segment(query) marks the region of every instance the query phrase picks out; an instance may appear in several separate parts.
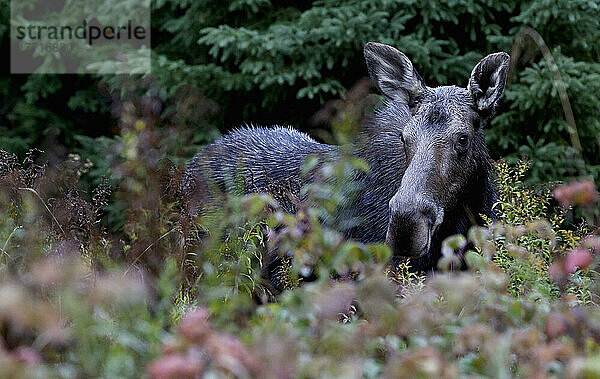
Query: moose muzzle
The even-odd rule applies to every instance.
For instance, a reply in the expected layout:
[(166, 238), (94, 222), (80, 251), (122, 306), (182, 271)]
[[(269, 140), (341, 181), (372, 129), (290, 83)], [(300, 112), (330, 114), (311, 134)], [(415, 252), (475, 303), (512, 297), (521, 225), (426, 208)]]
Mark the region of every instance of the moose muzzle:
[(399, 192), (389, 202), (390, 215), (386, 238), (386, 243), (392, 250), (394, 256), (415, 257), (421, 257), (428, 253), (430, 249), (434, 235), (443, 221), (444, 215), (443, 209), (430, 200), (422, 197), (415, 196), (411, 197), (403, 196)]

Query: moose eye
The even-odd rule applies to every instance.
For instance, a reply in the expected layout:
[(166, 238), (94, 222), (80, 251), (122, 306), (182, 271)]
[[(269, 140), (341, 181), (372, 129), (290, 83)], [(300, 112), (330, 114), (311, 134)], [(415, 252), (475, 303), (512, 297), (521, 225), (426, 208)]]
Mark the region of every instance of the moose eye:
[(458, 145), (459, 147), (463, 148), (467, 146), (469, 141), (469, 140), (468, 136), (463, 134), (464, 135), (459, 136), (458, 141), (457, 139)]

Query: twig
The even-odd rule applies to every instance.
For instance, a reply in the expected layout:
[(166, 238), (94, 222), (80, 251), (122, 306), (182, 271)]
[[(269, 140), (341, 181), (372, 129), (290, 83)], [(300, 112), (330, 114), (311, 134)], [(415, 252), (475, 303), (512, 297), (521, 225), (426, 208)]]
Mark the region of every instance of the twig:
[(9, 235), (0, 251), (4, 254), (10, 258), (11, 258), (10, 254), (6, 251), (6, 249), (10, 240), (17, 230), (21, 229), (22, 227), (23, 226), (18, 226), (13, 229), (13, 230)]
[(174, 231), (175, 231), (175, 227), (161, 236), (155, 241), (151, 244), (134, 259), (134, 260), (128, 267), (125, 271), (122, 276), (122, 278), (124, 278), (130, 270), (139, 260), (143, 255), (157, 243)]
[(60, 230), (65, 237), (66, 239), (67, 235), (55, 216), (46, 204), (42, 198), (37, 191), (32, 188), (18, 188), (19, 190), (28, 191), (36, 195), (48, 212), (52, 217), (54, 221), (57, 225)]
[[(581, 163), (583, 161), (582, 148), (576, 125), (572, 108), (566, 89), (566, 85), (562, 78), (557, 65), (549, 48), (539, 33), (534, 29), (530, 27), (525, 27), (520, 34), (515, 40), (511, 54), (513, 61), (513, 66), (516, 62), (518, 57), (521, 53), (522, 49), (520, 36), (528, 36), (537, 46), (545, 59), (549, 69), (553, 76), (554, 82), (562, 105), (565, 118), (568, 125), (568, 130), (572, 147), (575, 151), (575, 155), (579, 158)], [(581, 176), (586, 174), (581, 164), (577, 164)]]

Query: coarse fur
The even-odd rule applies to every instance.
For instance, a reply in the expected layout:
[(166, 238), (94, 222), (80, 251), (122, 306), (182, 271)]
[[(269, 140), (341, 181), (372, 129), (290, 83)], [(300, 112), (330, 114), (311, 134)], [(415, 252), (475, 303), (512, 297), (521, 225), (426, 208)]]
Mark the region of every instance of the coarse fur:
[[(498, 99), (505, 85), (509, 59), (506, 53), (490, 54), (474, 67), (466, 89), (454, 86), (427, 87), (406, 56), (393, 47), (369, 42), (365, 47), (365, 57), (370, 75), (378, 89), (386, 96), (386, 101), (364, 125), (352, 142), (351, 151), (368, 163), (370, 170), (366, 173), (357, 173), (353, 179), (362, 190), (353, 200), (341, 206), (337, 216), (344, 219), (355, 218), (362, 220), (360, 224), (344, 231), (348, 237), (367, 243), (385, 241), (392, 249), (395, 258), (410, 257), (412, 267), (417, 270), (435, 269), (443, 239), (454, 234), (465, 234), (471, 225), (483, 223), (480, 214), (492, 218), (496, 194), (490, 175), (491, 165), (482, 130), (494, 115)], [(341, 157), (340, 147), (318, 143), (307, 135), (289, 127), (278, 126), (273, 128), (249, 127), (237, 129), (208, 146), (191, 161), (182, 179), (181, 189), (184, 208), (190, 214), (197, 214), (216, 204), (220, 194), (233, 193), (268, 192), (275, 198), (286, 212), (295, 212), (294, 200), (300, 196), (300, 188), (312, 181), (312, 176), (302, 176), (302, 167), (308, 155), (317, 155), (324, 161), (335, 161)]]
[(203, 208), (213, 206), (216, 198), (225, 193), (241, 195), (247, 193), (265, 192), (272, 195), (284, 211), (294, 212), (295, 208), (293, 202), (299, 195), (301, 187), (308, 183), (301, 173), (302, 166), (309, 155), (315, 155), (325, 159), (336, 160), (339, 156), (339, 147), (318, 143), (306, 134), (289, 127), (277, 126), (270, 128), (248, 126), (234, 130), (206, 147), (191, 160), (183, 176), (181, 190), (184, 206), (190, 214), (202, 213)]

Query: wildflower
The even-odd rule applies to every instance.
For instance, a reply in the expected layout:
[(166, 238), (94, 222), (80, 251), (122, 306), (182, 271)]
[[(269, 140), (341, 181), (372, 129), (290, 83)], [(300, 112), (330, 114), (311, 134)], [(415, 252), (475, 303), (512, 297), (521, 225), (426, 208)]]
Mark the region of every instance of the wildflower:
[(182, 354), (171, 354), (163, 357), (153, 362), (148, 368), (148, 373), (151, 379), (177, 379), (194, 378), (200, 375), (204, 368), (202, 361), (188, 358)]
[(244, 345), (236, 338), (232, 336), (224, 334), (213, 334), (206, 342), (206, 351), (210, 354), (213, 364), (229, 373), (239, 377), (244, 377), (248, 376), (259, 371), (258, 365), (255, 359)]
[(545, 327), (545, 333), (550, 339), (555, 338), (562, 335), (566, 332), (567, 328), (565, 317), (561, 313), (557, 312), (551, 312), (546, 320)]
[(30, 347), (25, 347), (23, 346), (16, 349), (12, 354), (17, 361), (25, 363), (30, 365), (39, 364), (41, 361), (41, 357), (38, 351)]
[(553, 194), (556, 199), (563, 207), (567, 207), (573, 205), (591, 206), (598, 198), (598, 194), (594, 182), (588, 178), (580, 181), (556, 188)]
[(592, 263), (593, 259), (591, 254), (588, 250), (579, 248), (571, 252), (566, 256), (565, 263), (565, 270), (569, 273), (573, 273), (579, 269), (584, 269), (588, 267)]
[(210, 334), (212, 334), (211, 324), (209, 320), (209, 313), (205, 308), (199, 307), (187, 313), (182, 319), (179, 326), (179, 331), (180, 335), (190, 342), (202, 344)]

